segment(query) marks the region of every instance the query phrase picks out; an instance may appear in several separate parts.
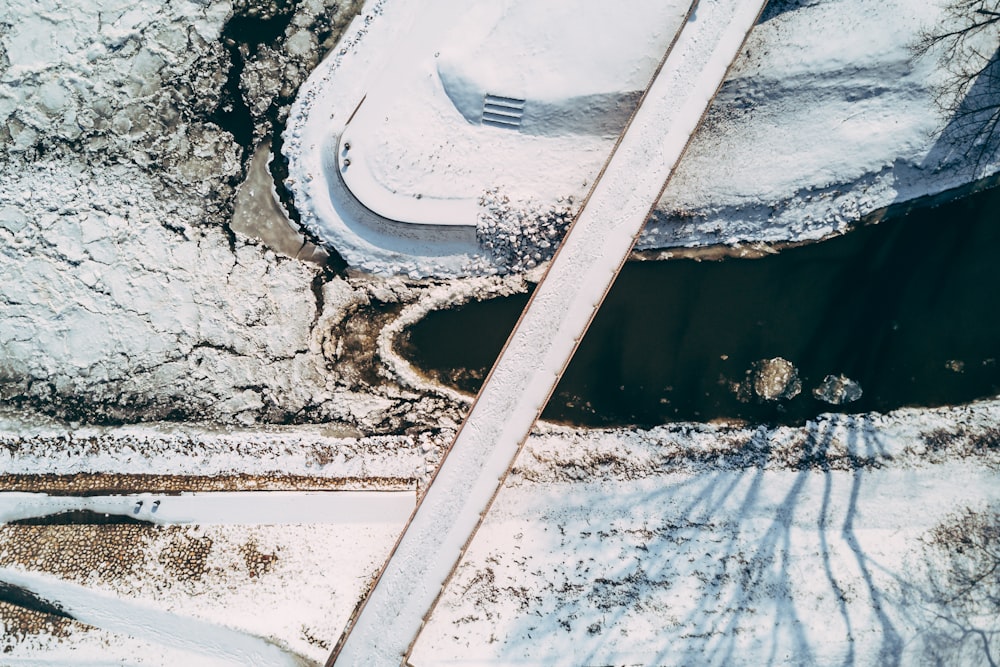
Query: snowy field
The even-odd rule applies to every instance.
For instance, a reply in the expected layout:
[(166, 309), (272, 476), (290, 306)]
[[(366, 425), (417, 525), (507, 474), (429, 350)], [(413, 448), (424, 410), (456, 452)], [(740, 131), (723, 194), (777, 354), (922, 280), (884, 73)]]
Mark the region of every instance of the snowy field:
[[(682, 424), (641, 431), (583, 431), (543, 425), (535, 432), (415, 648), (414, 664), (840, 664), (851, 655), (855, 665), (916, 664), (939, 657), (943, 664), (977, 664), (983, 653), (972, 632), (997, 637), (990, 579), (962, 594), (960, 568), (991, 566), (989, 532), (977, 533), (975, 517), (994, 522), (999, 506), (1000, 404), (985, 401), (965, 407), (859, 416), (828, 415), (799, 429)], [(13, 643), (16, 656), (39, 658), (45, 664), (83, 664), (92, 656), (124, 656), (141, 649), (146, 664), (166, 665), (182, 654), (197, 664), (239, 664), (237, 645), (226, 645), (212, 663), (201, 645), (185, 645), (169, 634), (149, 635), (136, 623), (126, 628), (119, 614), (150, 608), (196, 619), (202, 629), (218, 626), (266, 638), (314, 660), (321, 660), (403, 524), (372, 526), (213, 526), (172, 528), (129, 552), (142, 563), (165, 563), (116, 571), (80, 555), (78, 527), (7, 527), (3, 580), (65, 597), (60, 581), (84, 585), (80, 618), (98, 627), (72, 624), (68, 636), (37, 634)], [(147, 438), (157, 457), (130, 456), (132, 471), (177, 470), (187, 451), (203, 451), (221, 436), (191, 428), (173, 439), (160, 429), (125, 427), (83, 431), (90, 452), (74, 455), (77, 473), (117, 469), (113, 454)], [(326, 441), (328, 446), (350, 446), (353, 458), (330, 457), (325, 474), (343, 468), (379, 471), (417, 478), (429, 459), (398, 457), (406, 442), (364, 438)], [(230, 472), (259, 473), (288, 461), (288, 443), (311, 437), (315, 450), (324, 441), (308, 430), (287, 429), (280, 437), (257, 437), (252, 456), (230, 457)], [(189, 558), (208, 538), (212, 543), (201, 580), (179, 577), (163, 554)], [(18, 531), (63, 531), (60, 538), (19, 566)], [(100, 606), (101, 594), (123, 600), (113, 620), (84, 616)], [(251, 577), (245, 557), (250, 541), (271, 570)], [(62, 434), (52, 424), (21, 446), (50, 447)], [(18, 441), (18, 434), (7, 432), (6, 448)], [(221, 610), (247, 609), (246, 617)]]
[[(365, 489), (420, 492), (468, 409), (466, 398), (430, 385), (391, 352), (393, 336), (428, 310), (526, 290), (544, 264), (524, 275), (538, 239), (487, 247), (508, 274), (433, 281), (410, 259), (371, 260), (369, 270), (403, 274), (384, 278), (329, 267), (296, 229), (282, 230), (276, 183), (258, 146), (284, 127), (299, 88), (327, 52), (354, 68), (389, 38), (372, 27), (402, 0), (368, 4), (319, 0), (78, 1), (0, 2), (0, 492), (142, 494), (138, 482), (198, 491)], [(816, 419), (801, 427), (677, 423), (648, 430), (579, 430), (540, 424), (415, 648), (414, 664), (857, 664), (992, 664), (999, 654), (997, 549), (1000, 400), (964, 406)], [(769, 5), (640, 241), (643, 251), (670, 251), (678, 246), (811, 240), (845, 230), (867, 213), (997, 174), (996, 160), (974, 167), (940, 135), (951, 121), (934, 103), (942, 72), (935, 53), (917, 58), (910, 49), (923, 28), (941, 23), (939, 3), (776, 0)], [(0, 525), (2, 665), (237, 665), (322, 664), (402, 528), (399, 520), (357, 524), (73, 525)], [(486, 196), (492, 230), (563, 228), (581, 199), (547, 202), (516, 188)], [(12, 596), (10, 584), (36, 593), (64, 611)], [(286, 131), (283, 153), (291, 157), (302, 146)], [(336, 46), (343, 31), (362, 39)]]
[(342, 628), (360, 593), (387, 554), (404, 519), (382, 519), (339, 525), (214, 525), (159, 528), (128, 526), (3, 526), (0, 530), (3, 545), (0, 583), (16, 586), (52, 603), (75, 620), (64, 624), (65, 635), (59, 632), (24, 632), (22, 619), (8, 608), (0, 608), (5, 629), (3, 664), (87, 665), (91, 664), (212, 665), (297, 665), (322, 663), (331, 648), (331, 638)]
[(858, 665), (918, 664), (939, 652), (945, 664), (962, 664), (969, 646), (953, 640), (956, 632), (983, 629), (995, 637), (996, 620), (973, 612), (953, 625), (939, 617), (949, 600), (933, 597), (934, 578), (948, 567), (947, 550), (930, 548), (923, 540), (933, 528), (964, 509), (996, 508), (1000, 498), (996, 472), (974, 463), (940, 465), (931, 471), (906, 469), (799, 471), (750, 470), (668, 474), (640, 480), (612, 480), (507, 489), (501, 495), (432, 618), (419, 637), (412, 659), (414, 665), (473, 664), (578, 665)]

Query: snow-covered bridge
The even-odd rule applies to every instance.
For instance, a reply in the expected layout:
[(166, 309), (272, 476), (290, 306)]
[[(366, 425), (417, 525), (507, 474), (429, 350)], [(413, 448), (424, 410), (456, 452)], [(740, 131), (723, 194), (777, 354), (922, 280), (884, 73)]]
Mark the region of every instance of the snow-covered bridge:
[(631, 249), (638, 234), (763, 7), (765, 0), (703, 0), (693, 3), (645, 95), (592, 190), (585, 205), (545, 274), (485, 383), (469, 415), (366, 600), (361, 604), (330, 660), (330, 665), (397, 665), (409, 657), (423, 623), (493, 501), (514, 460)]

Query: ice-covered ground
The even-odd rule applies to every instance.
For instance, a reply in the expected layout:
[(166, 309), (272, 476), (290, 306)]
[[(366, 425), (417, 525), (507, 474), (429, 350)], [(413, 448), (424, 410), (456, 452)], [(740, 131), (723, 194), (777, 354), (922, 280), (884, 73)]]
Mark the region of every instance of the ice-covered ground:
[[(101, 485), (124, 474), (281, 485), (295, 475), (318, 484), (415, 482), (432, 471), (465, 409), (460, 397), (430, 392), (425, 382), (389, 357), (392, 333), (431, 307), (527, 289), (522, 276), (431, 282), (338, 275), (281, 256), (229, 229), (236, 189), (257, 140), (282, 121), (297, 87), (358, 6), (317, 1), (75, 2), (0, 3), (0, 398), (4, 405), (0, 473), (4, 485), (64, 482), (59, 476), (93, 474)], [(808, 647), (813, 657), (850, 656), (859, 664), (879, 664), (872, 626), (904, 640), (927, 630), (904, 650), (908, 661), (925, 648), (930, 662), (973, 664), (998, 643), (988, 589), (948, 589), (966, 561), (957, 548), (997, 523), (986, 506), (994, 496), (1000, 403), (989, 401), (968, 406), (816, 420), (802, 429), (679, 424), (646, 431), (580, 431), (542, 426), (532, 438), (498, 507), (424, 641), (444, 658), (516, 661), (538, 646), (598, 656), (631, 644), (623, 632), (641, 633), (661, 601), (686, 613), (668, 633), (677, 656), (703, 649), (720, 658), (743, 635), (766, 662), (808, 663), (788, 647)], [(948, 123), (931, 106), (936, 60), (913, 59), (906, 47), (921, 24), (933, 24), (937, 5), (857, 0), (810, 2), (773, 2), (671, 189), (666, 194), (642, 246), (815, 237), (846, 225), (859, 214), (968, 180), (968, 172), (932, 134)], [(146, 554), (156, 570), (78, 581), (131, 603), (224, 626), (227, 620), (321, 661), (394, 537), (393, 530), (315, 533), (318, 528), (209, 527), (164, 534)], [(11, 624), (11, 605), (0, 602), (9, 660), (28, 664), (209, 664), (181, 647), (48, 617)], [(208, 561), (219, 566), (197, 586), (160, 573), (159, 553), (200, 555), (206, 537), (216, 545)], [(856, 483), (865, 494), (902, 477), (908, 485), (899, 498), (882, 495), (880, 510), (899, 519), (896, 533), (868, 533), (871, 496), (845, 497)], [(255, 580), (240, 548), (253, 540), (264, 559), (280, 544), (289, 556), (262, 579), (262, 598), (236, 586)], [(730, 481), (734, 490), (702, 533), (684, 519), (685, 502), (706, 516), (715, 489)], [(659, 530), (628, 525), (621, 492), (646, 511), (677, 519)], [(570, 547), (620, 568), (599, 576), (566, 565)], [(767, 629), (793, 613), (830, 629), (823, 639), (790, 621), (788, 634)], [(822, 488), (831, 482), (827, 530), (801, 525), (823, 514)], [(904, 590), (925, 595), (907, 618), (896, 601)], [(64, 526), (53, 543), (77, 544), (91, 533)], [(525, 613), (548, 616), (527, 644)], [(763, 173), (780, 179), (774, 188), (746, 196)], [(757, 502), (746, 492), (755, 477), (771, 485)], [(25, 527), (10, 527), (11, 544), (26, 549)], [(797, 510), (776, 521), (773, 496)], [(505, 224), (518, 219), (516, 197), (504, 205)], [(657, 571), (680, 582), (674, 590), (658, 585)], [(223, 32), (242, 21), (261, 34)], [(662, 647), (649, 637), (636, 650), (657, 653)], [(250, 125), (234, 123), (242, 99)], [(563, 527), (566, 549), (547, 537)], [(672, 497), (645, 491), (662, 483)], [(173, 423), (89, 426), (165, 420)], [(724, 554), (710, 564), (700, 552)]]
[(240, 476), (253, 477), (263, 482), (270, 478), (295, 477), (310, 478), (334, 487), (341, 479), (350, 485), (365, 482), (376, 488), (418, 482), (435, 463), (452, 432), (433, 433), (426, 430), (412, 435), (365, 435), (346, 432), (328, 424), (287, 427), (221, 428), (215, 425), (152, 423), (118, 426), (84, 426), (35, 417), (30, 420), (0, 410), (0, 471), (7, 476), (34, 476), (87, 474), (152, 475), (182, 478)]
[[(515, 4), (466, 7), (470, 17), (445, 11), (445, 5), (415, 13), (429, 28), (397, 35), (414, 9), (400, 3), (372, 3), (338, 50), (317, 67), (292, 113), (286, 135), (293, 191), (306, 226), (341, 249), (348, 262), (372, 272), (446, 276), (518, 269), (492, 250), (493, 220), (505, 215), (483, 200), (475, 243), (454, 228), (475, 228), (475, 201), (497, 188), (511, 201), (522, 226), (549, 215), (553, 207), (582, 200), (614, 144), (614, 133), (577, 131), (545, 121), (528, 127), (532, 108), (545, 108), (555, 96), (566, 106), (565, 119), (600, 116), (600, 84), (621, 67), (637, 81), (653, 71), (630, 61), (628, 52), (577, 63), (592, 76), (580, 78), (559, 54), (561, 46), (576, 47), (578, 37), (553, 39), (554, 46), (523, 49), (537, 27), (521, 25), (530, 20), (588, 29)], [(942, 3), (876, 2), (869, 0), (833, 0), (825, 3), (773, 2), (760, 21), (640, 239), (638, 250), (718, 244), (730, 246), (815, 240), (844, 231), (863, 216), (895, 204), (957, 188), (998, 171), (996, 158), (977, 162), (964, 157), (972, 139), (954, 133), (955, 118), (941, 109), (946, 72), (935, 50), (918, 57), (914, 49), (924, 32), (947, 22)], [(629, 33), (629, 44), (659, 45), (656, 35), (638, 34), (651, 20), (644, 5), (603, 26), (593, 37), (597, 54), (609, 34)], [(527, 100), (517, 129), (498, 129), (480, 120), (486, 94)], [(569, 73), (551, 90), (538, 83), (561, 64)], [(495, 27), (478, 40), (466, 23), (474, 19)], [(546, 235), (531, 242), (529, 252), (548, 257)], [(397, 57), (385, 63), (380, 55), (391, 45)], [(351, 192), (379, 216), (357, 207)], [(396, 225), (393, 219), (431, 226)], [(622, 98), (619, 108), (635, 104)]]
[[(141, 650), (140, 664), (175, 665), (179, 659), (197, 665), (248, 664), (243, 651), (260, 649), (273, 657), (254, 664), (276, 664), (275, 659), (321, 663), (374, 572), (384, 559), (413, 506), (415, 490), (440, 455), (441, 442), (424, 435), (358, 438), (324, 426), (237, 430), (166, 424), (74, 428), (58, 422), (7, 415), (0, 419), (0, 438), (6, 455), (1, 465), (3, 483), (36, 493), (0, 494), (2, 520), (27, 520), (29, 525), (0, 526), (0, 583), (20, 586), (58, 605), (81, 623), (70, 623), (67, 636), (49, 632), (21, 633), (21, 616), (0, 608), (6, 633), (1, 641), (13, 659), (64, 665), (130, 659)], [(84, 510), (155, 522), (161, 525), (35, 525), (44, 514)], [(244, 493), (179, 493), (210, 484), (211, 478), (229, 478), (244, 488)], [(266, 491), (300, 486), (337, 491)]]
[[(997, 525), (1000, 404), (984, 401), (964, 407), (899, 411), (888, 415), (824, 416), (800, 428), (679, 424), (642, 431), (584, 431), (542, 425), (533, 435), (418, 644), (413, 663), (599, 664), (834, 664), (853, 654), (854, 664), (916, 663), (937, 656), (946, 664), (975, 664), (983, 645), (963, 638), (960, 629), (979, 631), (994, 652), (998, 636), (988, 595), (995, 594), (995, 577), (964, 593), (950, 578), (956, 565), (992, 566), (972, 516)], [(331, 644), (402, 525), (379, 528), (311, 525), (299, 527), (210, 526), (174, 529), (139, 547), (140, 563), (166, 563), (153, 569), (129, 566), (122, 574), (103, 564), (88, 577), (93, 557), (80, 555), (83, 528), (10, 526), (4, 566), (26, 573), (21, 584), (44, 588), (50, 576), (88, 587), (81, 604), (110, 594), (139, 616), (145, 606), (273, 639), (317, 660)], [(301, 427), (260, 435), (135, 426), (77, 431), (54, 423), (31, 430), (7, 421), (5, 451), (51, 451), (62, 440), (74, 466), (24, 455), (19, 472), (183, 472), (204, 456), (209, 470), (228, 456), (227, 472), (264, 474), (275, 469), (331, 475), (417, 477), (440, 456), (440, 449), (404, 438), (344, 439)], [(94, 655), (124, 655), (142, 645), (148, 664), (170, 664), (181, 649), (165, 634), (130, 637), (120, 624), (91, 631), (79, 625), (66, 637), (33, 634), (16, 644), (14, 655), (70, 665)], [(177, 579), (167, 556), (197, 555), (209, 540), (212, 545), (202, 580)], [(251, 541), (273, 569), (254, 579), (241, 559)], [(16, 531), (52, 531), (41, 553)], [(313, 464), (289, 454), (299, 441), (312, 443)], [(336, 606), (321, 623), (322, 599)], [(255, 611), (265, 598), (278, 615)], [(302, 585), (317, 603), (303, 603)]]
[[(318, 270), (281, 258), (232, 234), (227, 227), (234, 189), (249, 147), (238, 145), (223, 108), (238, 104), (225, 87), (234, 63), (220, 35), (233, 7), (227, 2), (136, 3), (109, 1), (90, 3), (4, 3), (0, 13), (0, 205), (0, 350), (0, 397), (23, 404), (44, 404), (59, 414), (129, 420), (169, 415), (252, 422), (267, 416), (336, 412), (312, 324), (320, 320), (322, 291), (311, 287)], [(267, 109), (287, 78), (291, 86), (315, 63), (317, 31), (338, 17), (331, 7), (314, 1), (300, 6), (269, 58), (259, 51), (243, 65), (246, 84), (235, 93)], [(243, 2), (244, 16), (259, 11)]]
[[(413, 664), (634, 664), (638, 665), (889, 664), (981, 664), (1000, 647), (995, 608), (997, 554), (988, 545), (999, 517), (997, 405), (986, 403), (963, 408), (863, 416), (829, 415), (801, 428), (728, 429), (705, 425), (664, 427), (648, 432), (551, 433), (533, 438), (415, 648)], [(961, 567), (967, 550), (969, 572), (985, 576), (964, 591), (952, 568)], [(980, 515), (994, 527), (978, 533), (971, 515)]]

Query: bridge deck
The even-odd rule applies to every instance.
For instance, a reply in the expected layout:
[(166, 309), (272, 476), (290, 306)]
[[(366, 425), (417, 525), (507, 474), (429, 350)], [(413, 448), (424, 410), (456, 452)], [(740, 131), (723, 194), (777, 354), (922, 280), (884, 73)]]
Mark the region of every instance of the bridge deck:
[(520, 449), (634, 244), (635, 240), (764, 5), (766, 0), (699, 0), (693, 7), (580, 213), (515, 328), (448, 453), (373, 588), (332, 655), (329, 665), (397, 665), (406, 659), (422, 626), (500, 487)]

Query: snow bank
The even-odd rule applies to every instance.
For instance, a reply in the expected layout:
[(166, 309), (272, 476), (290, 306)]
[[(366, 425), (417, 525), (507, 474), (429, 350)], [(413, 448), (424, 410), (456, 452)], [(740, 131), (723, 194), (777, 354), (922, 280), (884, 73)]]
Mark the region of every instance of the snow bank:
[(116, 427), (70, 426), (56, 422), (27, 422), (19, 417), (0, 413), (0, 472), (7, 475), (65, 475), (95, 473), (114, 473), (124, 475), (165, 475), (203, 477), (227, 475), (259, 476), (298, 476), (329, 480), (335, 479), (358, 480), (373, 479), (405, 481), (423, 479), (428, 467), (434, 464), (449, 433), (390, 436), (355, 437), (327, 426), (312, 426), (243, 430), (163, 423)]
[[(615, 139), (683, 17), (688, 3), (637, 3), (629, 12), (611, 11), (600, 3), (570, 11), (527, 3), (473, 3), (456, 12), (453, 3), (430, 4), (373, 2), (345, 37), (341, 48), (323, 61), (305, 85), (289, 117), (283, 150), (289, 161), (289, 185), (306, 228), (333, 245), (352, 266), (377, 273), (402, 273), (415, 277), (489, 274), (509, 269), (475, 239), (477, 202), (485, 192), (499, 186), (516, 199), (536, 201), (540, 212), (567, 198), (582, 199), (614, 144)], [(481, 123), (484, 96), (529, 96), (513, 132)], [(594, 16), (606, 16), (600, 28), (608, 33), (593, 46)], [(592, 67), (577, 62), (583, 56)]]
[(758, 468), (769, 470), (848, 470), (858, 468), (875, 469), (891, 466), (930, 469), (947, 460), (965, 460), (996, 469), (1000, 464), (1000, 400), (993, 399), (960, 406), (930, 409), (902, 409), (886, 414), (824, 414), (800, 427), (678, 423), (642, 430), (586, 430), (541, 424), (528, 441), (511, 474), (512, 483), (561, 483), (598, 477), (618, 480), (641, 479), (663, 473), (694, 472), (705, 468), (731, 470)]

